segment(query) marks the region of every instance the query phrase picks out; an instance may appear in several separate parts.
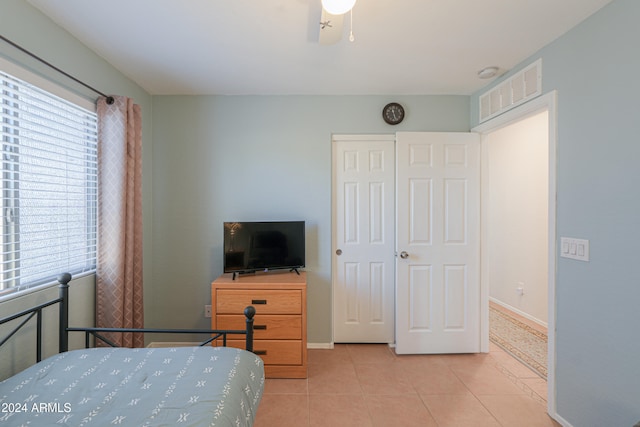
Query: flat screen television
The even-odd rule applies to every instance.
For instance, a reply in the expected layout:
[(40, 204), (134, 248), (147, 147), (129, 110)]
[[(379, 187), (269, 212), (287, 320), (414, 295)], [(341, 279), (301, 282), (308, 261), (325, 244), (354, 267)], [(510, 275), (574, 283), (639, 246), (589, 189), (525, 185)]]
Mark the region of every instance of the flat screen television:
[(266, 222), (224, 222), (224, 273), (248, 273), (280, 269), (287, 269), (296, 270), (305, 266), (305, 221), (268, 221)]

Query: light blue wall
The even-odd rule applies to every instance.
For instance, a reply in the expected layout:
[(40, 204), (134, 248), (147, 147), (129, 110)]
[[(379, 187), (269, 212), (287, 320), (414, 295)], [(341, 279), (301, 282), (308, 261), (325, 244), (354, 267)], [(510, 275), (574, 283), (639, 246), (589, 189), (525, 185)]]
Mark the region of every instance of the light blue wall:
[[(562, 258), (557, 258), (556, 307), (557, 348), (556, 380), (558, 413), (575, 427), (630, 426), (640, 420), (640, 239), (640, 141), (638, 130), (640, 118), (640, 25), (640, 2), (636, 0), (617, 0), (522, 64), (522, 67), (541, 56), (544, 92), (558, 90), (557, 189), (557, 235), (590, 239), (590, 262), (585, 263)], [(477, 93), (472, 100), (472, 122), (477, 118)]]
[[(400, 130), (468, 131), (469, 98), (464, 96), (409, 96), (392, 98), (376, 96), (155, 96), (153, 106), (154, 116), (153, 193), (154, 233), (153, 312), (151, 322), (157, 325), (167, 318), (183, 327), (206, 326), (208, 321), (203, 318), (203, 307), (210, 299), (210, 284), (222, 271), (222, 222), (232, 220), (306, 220), (307, 229), (308, 321), (308, 340), (312, 343), (328, 343), (332, 341), (331, 312), (331, 133), (391, 133)], [(386, 125), (381, 118), (381, 108), (392, 99), (402, 102), (407, 109), (407, 119), (397, 127)]]

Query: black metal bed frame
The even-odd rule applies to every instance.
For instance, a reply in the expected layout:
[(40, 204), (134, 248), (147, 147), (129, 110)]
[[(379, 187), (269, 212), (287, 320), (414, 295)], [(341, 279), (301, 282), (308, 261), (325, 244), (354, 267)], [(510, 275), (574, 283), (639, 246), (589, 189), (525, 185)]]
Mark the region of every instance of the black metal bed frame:
[(22, 311), (7, 317), (0, 319), (0, 325), (24, 317), (21, 323), (8, 333), (0, 342), (0, 347), (4, 344), (35, 316), (36, 320), (36, 354), (37, 362), (42, 361), (42, 309), (59, 303), (59, 353), (68, 351), (68, 332), (85, 332), (85, 348), (90, 348), (90, 337), (100, 340), (112, 347), (118, 346), (99, 333), (118, 332), (151, 333), (202, 334), (211, 335), (208, 339), (200, 343), (199, 346), (205, 346), (222, 337), (224, 347), (227, 343), (227, 335), (246, 335), (245, 340), (246, 350), (253, 352), (253, 323), (256, 310), (251, 305), (245, 308), (244, 313), (246, 320), (246, 330), (219, 330), (185, 329), (132, 328), (97, 328), (93, 327), (87, 328), (69, 327), (69, 283), (73, 277), (68, 273), (64, 273), (57, 277), (58, 282), (59, 296), (57, 298)]

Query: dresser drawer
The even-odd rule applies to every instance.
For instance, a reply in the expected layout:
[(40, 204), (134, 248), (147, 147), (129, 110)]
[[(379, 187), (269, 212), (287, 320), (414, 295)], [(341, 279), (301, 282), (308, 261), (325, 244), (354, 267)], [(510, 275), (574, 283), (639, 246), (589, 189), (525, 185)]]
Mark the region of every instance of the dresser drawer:
[[(254, 340), (254, 353), (262, 358), (265, 365), (302, 365), (302, 341), (278, 340)], [(227, 340), (227, 346), (230, 347), (245, 349), (245, 340)]]
[(243, 313), (244, 308), (250, 305), (255, 307), (258, 314), (302, 314), (302, 300), (301, 291), (297, 290), (250, 290), (218, 289), (216, 295), (216, 313), (221, 314), (234, 314)]
[[(257, 314), (254, 319), (254, 339), (302, 339), (302, 320), (300, 315), (267, 315)], [(240, 315), (217, 315), (217, 329), (232, 330), (244, 330), (246, 327), (245, 317)], [(232, 335), (233, 339), (237, 339), (238, 335)]]

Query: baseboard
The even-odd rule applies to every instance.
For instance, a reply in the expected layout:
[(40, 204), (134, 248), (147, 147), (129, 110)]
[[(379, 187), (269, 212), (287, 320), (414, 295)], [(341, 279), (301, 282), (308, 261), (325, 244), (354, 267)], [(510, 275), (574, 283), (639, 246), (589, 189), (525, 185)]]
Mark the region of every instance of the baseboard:
[[(335, 343), (331, 342), (332, 343), (307, 343), (307, 349), (334, 349)], [(395, 343), (388, 343), (389, 348), (395, 348)]]
[(570, 423), (556, 413), (554, 414), (550, 414), (552, 418), (564, 427), (574, 427)]
[(488, 297), (490, 301), (507, 309), (519, 315), (540, 325), (546, 328), (548, 327), (548, 323), (534, 317), (512, 306), (492, 297)]
[[(201, 344), (198, 342), (152, 342), (147, 345), (147, 348), (154, 348), (177, 347), (181, 347), (198, 346)], [(334, 349), (334, 342), (328, 343), (307, 343), (307, 349)], [(389, 344), (390, 347), (395, 347), (395, 344)]]
[[(147, 345), (147, 348), (152, 348), (175, 347), (179, 347), (198, 346), (202, 343), (198, 342), (152, 342)], [(307, 349), (334, 349), (334, 343), (307, 343)]]
[(330, 342), (331, 343), (309, 343), (308, 341), (307, 345), (307, 349), (333, 349), (334, 347), (334, 343)]
[(152, 342), (147, 345), (147, 348), (156, 348), (177, 347), (187, 347), (198, 346), (202, 343), (198, 342)]

